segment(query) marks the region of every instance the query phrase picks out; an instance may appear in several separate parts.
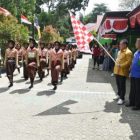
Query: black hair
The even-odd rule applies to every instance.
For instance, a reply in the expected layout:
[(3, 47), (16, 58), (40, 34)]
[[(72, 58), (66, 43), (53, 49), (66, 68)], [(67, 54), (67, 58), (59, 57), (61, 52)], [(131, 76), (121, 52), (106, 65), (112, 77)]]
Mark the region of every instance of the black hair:
[(55, 41), (54, 44), (59, 44), (57, 45), (61, 46), (61, 43), (59, 41)]
[(15, 41), (13, 40), (8, 40), (8, 44), (11, 43), (14, 47), (15, 45)]
[(34, 45), (36, 45), (36, 43), (35, 39), (31, 38), (30, 37), (29, 42), (33, 42)]
[(45, 42), (40, 42), (40, 45), (46, 46)]
[(29, 43), (28, 42), (24, 42), (23, 45), (23, 46), (27, 46), (25, 45), (29, 46)]

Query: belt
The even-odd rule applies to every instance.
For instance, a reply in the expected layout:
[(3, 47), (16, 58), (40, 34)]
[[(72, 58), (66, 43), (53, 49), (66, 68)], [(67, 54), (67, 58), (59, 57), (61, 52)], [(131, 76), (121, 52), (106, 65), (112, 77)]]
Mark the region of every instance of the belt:
[(13, 57), (9, 58), (7, 59), (9, 60), (15, 60), (15, 58)]

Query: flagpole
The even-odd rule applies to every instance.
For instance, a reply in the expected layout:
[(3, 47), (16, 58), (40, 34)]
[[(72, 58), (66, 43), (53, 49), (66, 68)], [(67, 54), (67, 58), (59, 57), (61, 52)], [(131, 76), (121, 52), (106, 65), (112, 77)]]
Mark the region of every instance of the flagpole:
[(100, 46), (100, 47), (104, 48), (103, 49), (112, 60), (115, 64), (116, 62), (115, 60), (110, 54), (103, 46), (95, 37), (94, 39)]

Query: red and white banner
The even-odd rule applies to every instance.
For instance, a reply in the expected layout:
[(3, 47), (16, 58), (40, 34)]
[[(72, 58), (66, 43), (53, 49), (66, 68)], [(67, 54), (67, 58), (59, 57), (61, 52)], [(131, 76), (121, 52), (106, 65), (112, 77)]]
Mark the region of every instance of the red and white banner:
[(5, 14), (3, 15), (8, 16), (12, 14), (7, 10), (1, 7), (0, 8), (0, 14)]
[(122, 33), (126, 31), (127, 31), (128, 27), (128, 19), (124, 19), (126, 18), (122, 19), (116, 18), (117, 19), (113, 18), (111, 19), (110, 17), (110, 19), (106, 19), (104, 23), (105, 33), (109, 33), (109, 32), (113, 31), (117, 33)]
[(77, 43), (78, 49), (82, 52), (91, 53), (90, 49), (89, 44), (94, 38), (94, 36), (90, 33), (88, 32), (86, 27), (80, 22), (82, 21), (77, 20), (75, 16), (70, 12), (71, 21), (72, 25), (75, 38)]
[(27, 19), (28, 18), (22, 15), (21, 16), (21, 23), (30, 24), (28, 25), (33, 24)]
[(130, 24), (131, 28), (135, 28), (137, 23), (138, 23), (139, 26), (140, 24), (140, 12), (137, 13), (129, 18), (130, 22)]

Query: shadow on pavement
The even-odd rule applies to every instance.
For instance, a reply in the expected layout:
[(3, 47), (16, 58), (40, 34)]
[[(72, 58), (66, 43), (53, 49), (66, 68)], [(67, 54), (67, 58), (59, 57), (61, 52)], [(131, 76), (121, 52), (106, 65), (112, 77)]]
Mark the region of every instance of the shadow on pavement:
[(50, 96), (56, 93), (54, 92), (56, 91), (50, 90), (46, 90), (48, 91), (42, 91), (37, 93), (37, 96), (44, 96), (42, 95)]
[(7, 87), (3, 87), (1, 88), (0, 89), (0, 93), (3, 93), (9, 90), (9, 88)]
[(42, 116), (57, 115), (72, 114), (69, 110), (69, 109), (70, 108), (66, 107), (65, 106), (78, 103), (77, 101), (69, 100), (67, 101), (66, 101), (52, 108), (40, 113), (34, 116)]
[(13, 94), (17, 93), (20, 94), (24, 94), (30, 92), (30, 90), (28, 89), (16, 89), (18, 90), (14, 90), (9, 93), (9, 94)]
[[(35, 80), (34, 83), (34, 85), (37, 84), (41, 83), (43, 81), (40, 81), (40, 78), (39, 80)], [(29, 81), (24, 84), (29, 84), (30, 86), (30, 81)]]
[(17, 83), (20, 83), (25, 82), (25, 79), (20, 79), (13, 82)]
[[(111, 72), (107, 71), (95, 70), (91, 69), (93, 68), (93, 62), (92, 58), (90, 59), (89, 60), (88, 69), (87, 76), (87, 80), (85, 80), (89, 83), (93, 82), (94, 83), (110, 83), (112, 87), (116, 94), (117, 92), (117, 90), (115, 77), (111, 77)], [(130, 84), (129, 80), (127, 80), (126, 85), (126, 91), (127, 89), (126, 94), (127, 92), (126, 96), (128, 100), (128, 96)]]
[[(130, 126), (132, 133), (133, 134), (129, 137), (130, 139), (131, 140), (140, 140), (140, 122), (139, 124), (140, 120), (140, 111), (133, 111), (129, 108), (127, 108), (124, 106), (119, 106), (115, 103), (117, 102), (106, 102), (105, 109), (104, 111), (108, 113), (121, 113), (121, 119), (119, 121), (120, 123), (127, 124)], [(122, 133), (121, 135), (123, 135)]]

